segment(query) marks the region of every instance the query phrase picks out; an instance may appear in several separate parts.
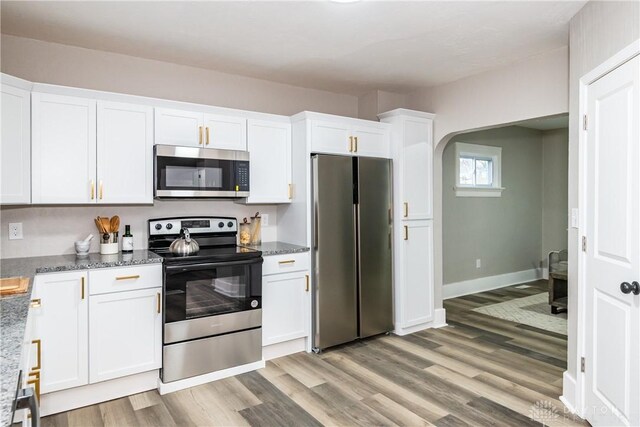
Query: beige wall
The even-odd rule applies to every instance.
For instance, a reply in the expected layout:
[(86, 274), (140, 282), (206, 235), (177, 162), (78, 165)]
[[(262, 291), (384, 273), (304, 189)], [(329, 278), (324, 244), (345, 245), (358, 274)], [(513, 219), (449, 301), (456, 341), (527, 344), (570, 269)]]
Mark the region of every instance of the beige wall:
[[(590, 1), (570, 20), (570, 77), (569, 81), (570, 95), (569, 156), (569, 208), (578, 208), (578, 139), (580, 118), (579, 117), (579, 79), (600, 64), (628, 45), (640, 38), (640, 2), (632, 1), (626, 2)], [(578, 360), (581, 355), (578, 351), (576, 339), (577, 335), (577, 319), (578, 287), (577, 278), (578, 229), (569, 228), (569, 261), (568, 354), (568, 363), (567, 372), (575, 380), (577, 373)], [(575, 396), (565, 396), (570, 400)]]
[(541, 258), (544, 262), (544, 266), (547, 267), (547, 256), (550, 251), (567, 249), (568, 217), (568, 128), (542, 132), (542, 229)]
[(379, 90), (375, 90), (367, 93), (358, 98), (358, 118), (378, 121), (378, 114), (398, 108), (406, 108), (408, 104), (408, 94), (397, 93)]
[[(541, 257), (542, 233), (542, 183), (543, 135), (541, 131), (514, 126), (457, 135), (443, 152), (443, 220), (444, 262), (443, 273), (444, 285), (469, 280), (538, 268)], [(502, 184), (505, 189), (500, 197), (457, 197), (454, 190), (455, 180), (455, 146), (456, 142), (502, 147)], [(476, 268), (476, 259), (481, 259), (481, 268)]]
[(358, 99), (354, 96), (298, 87), (192, 67), (117, 54), (1, 34), (1, 71), (31, 81), (160, 98), (285, 115), (290, 115), (306, 110), (356, 117), (358, 110)]

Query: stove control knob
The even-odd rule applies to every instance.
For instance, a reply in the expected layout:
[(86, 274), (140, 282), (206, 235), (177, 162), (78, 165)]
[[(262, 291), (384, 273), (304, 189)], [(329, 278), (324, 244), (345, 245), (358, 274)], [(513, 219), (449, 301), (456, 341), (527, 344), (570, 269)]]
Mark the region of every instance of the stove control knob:
[(228, 227), (231, 228), (233, 227), (233, 222), (229, 221), (227, 224)]
[(252, 300), (250, 304), (252, 308), (254, 308), (258, 307), (259, 304), (257, 300)]
[(219, 222), (218, 225), (219, 228), (223, 228), (224, 227), (224, 223), (223, 222)]
[(156, 224), (155, 227), (156, 230), (160, 230), (162, 227), (162, 225), (160, 224)]
[(173, 224), (171, 223), (167, 223), (166, 225), (166, 229), (171, 230), (173, 228)]

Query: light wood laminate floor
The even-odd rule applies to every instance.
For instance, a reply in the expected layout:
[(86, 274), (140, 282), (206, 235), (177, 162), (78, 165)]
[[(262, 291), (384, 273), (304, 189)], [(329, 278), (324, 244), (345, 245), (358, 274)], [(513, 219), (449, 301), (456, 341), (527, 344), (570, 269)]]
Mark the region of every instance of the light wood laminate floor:
[(472, 308), (546, 291), (546, 282), (535, 282), (531, 288), (521, 289), (511, 287), (445, 301), (449, 326), (401, 337), (392, 335), (373, 338), (326, 351), (319, 355), (301, 353), (269, 361), (265, 369), (162, 396), (153, 391), (43, 418), (42, 426), (241, 426), (392, 425), (414, 426), (433, 425), (441, 426), (540, 425), (539, 421), (547, 425), (587, 425), (567, 414), (559, 400), (566, 357), (566, 336), (475, 313)]

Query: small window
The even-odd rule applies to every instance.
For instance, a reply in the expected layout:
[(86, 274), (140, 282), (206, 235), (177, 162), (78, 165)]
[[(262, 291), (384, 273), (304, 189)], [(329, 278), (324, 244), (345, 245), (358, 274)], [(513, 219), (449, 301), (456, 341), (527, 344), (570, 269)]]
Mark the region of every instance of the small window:
[(462, 197), (500, 197), (502, 189), (501, 185), (501, 147), (497, 147), (460, 143), (456, 143), (456, 195)]

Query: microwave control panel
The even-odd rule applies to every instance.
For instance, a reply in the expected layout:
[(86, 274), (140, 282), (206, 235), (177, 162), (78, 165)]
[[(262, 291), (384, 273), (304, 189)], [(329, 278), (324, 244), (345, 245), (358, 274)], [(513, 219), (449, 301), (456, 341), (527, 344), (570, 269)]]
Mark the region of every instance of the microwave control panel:
[(236, 161), (236, 191), (249, 191), (249, 161)]

